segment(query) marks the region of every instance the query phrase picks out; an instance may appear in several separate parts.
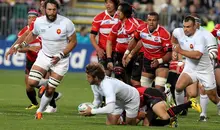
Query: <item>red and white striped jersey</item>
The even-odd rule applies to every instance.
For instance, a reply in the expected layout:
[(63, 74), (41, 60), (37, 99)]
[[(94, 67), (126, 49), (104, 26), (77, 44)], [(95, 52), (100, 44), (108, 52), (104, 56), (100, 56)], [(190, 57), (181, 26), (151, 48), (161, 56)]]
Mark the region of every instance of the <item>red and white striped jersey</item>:
[(143, 44), (144, 50), (144, 54), (145, 58), (149, 59), (150, 60), (155, 59), (153, 58), (159, 59), (157, 58), (162, 58), (167, 52), (168, 51), (172, 49), (170, 33), (163, 27), (159, 25), (157, 27), (154, 32), (150, 33), (149, 29), (147, 24), (142, 24), (142, 25), (138, 27), (137, 31), (135, 31), (134, 35), (136, 39), (141, 39)]
[[(26, 57), (29, 61), (34, 62), (36, 60), (37, 56), (38, 53), (32, 51), (28, 51), (27, 53), (26, 51)], [(38, 37), (30, 43), (29, 46), (41, 46), (41, 39)], [(26, 31), (30, 29), (30, 27), (29, 26), (25, 26), (18, 34), (18, 37), (21, 37)]]
[(105, 50), (106, 50), (106, 46), (107, 38), (109, 34), (111, 31), (113, 25), (118, 23), (118, 16), (116, 12), (113, 17), (108, 14), (106, 9), (105, 11), (95, 16), (93, 22), (92, 21), (92, 26), (91, 31), (99, 33), (98, 34), (99, 38), (98, 43), (99, 47)]
[(216, 24), (216, 25), (212, 32), (210, 33), (214, 34), (212, 35), (218, 39), (218, 55), (217, 59), (220, 60), (220, 24)]
[(113, 25), (112, 30), (110, 33), (108, 37), (108, 40), (112, 41), (114, 47), (116, 43), (116, 46), (115, 51), (120, 53), (124, 53), (126, 50), (128, 46), (129, 42), (132, 38), (134, 35), (134, 33), (138, 26), (140, 26), (139, 22), (134, 18), (132, 18), (134, 17), (126, 19), (124, 22), (119, 21), (117, 24)]
[(183, 71), (184, 67), (184, 62), (180, 61), (170, 61), (169, 70), (175, 71), (178, 75), (179, 74)]

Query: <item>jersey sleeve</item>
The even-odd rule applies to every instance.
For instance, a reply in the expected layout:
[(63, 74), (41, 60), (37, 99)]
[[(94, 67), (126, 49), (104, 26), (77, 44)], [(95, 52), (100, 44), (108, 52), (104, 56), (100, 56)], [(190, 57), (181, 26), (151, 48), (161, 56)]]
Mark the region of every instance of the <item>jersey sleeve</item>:
[(165, 52), (172, 51), (171, 37), (170, 34), (166, 29), (162, 28), (161, 33), (160, 31), (162, 45), (163, 47), (163, 49)]
[[(36, 18), (36, 21), (32, 24), (35, 24), (31, 27), (33, 27), (32, 32), (34, 35), (39, 35), (39, 29), (38, 20)], [(30, 31), (30, 28), (29, 29)]]
[(72, 21), (68, 19), (67, 22), (67, 37), (71, 36), (75, 31), (75, 26)]
[(142, 29), (142, 26), (140, 26), (137, 28), (138, 29), (134, 31), (134, 38), (139, 40), (141, 37), (140, 38), (140, 33)]
[(100, 26), (100, 25), (102, 21), (100, 14), (96, 16), (95, 16), (92, 23), (91, 31), (95, 32), (99, 32)]

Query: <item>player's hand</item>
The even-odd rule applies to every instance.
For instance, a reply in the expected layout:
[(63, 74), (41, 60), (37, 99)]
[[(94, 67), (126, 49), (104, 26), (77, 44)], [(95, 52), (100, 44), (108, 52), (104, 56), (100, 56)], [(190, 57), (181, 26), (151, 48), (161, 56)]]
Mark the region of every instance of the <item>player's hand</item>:
[(5, 53), (5, 59), (8, 60), (8, 56), (12, 56), (12, 55), (17, 53), (17, 49), (15, 47), (12, 47), (9, 49), (10, 50)]
[(178, 53), (181, 51), (181, 48), (179, 44), (174, 44), (172, 47), (173, 50)]
[(41, 48), (40, 46), (32, 46), (28, 48), (30, 49), (29, 50), (34, 52), (38, 52)]
[(159, 64), (158, 60), (157, 59), (153, 59), (153, 61), (151, 63), (151, 68), (157, 68)]
[(54, 65), (58, 63), (62, 57), (60, 54), (55, 54), (57, 55), (52, 56), (51, 63)]
[(128, 54), (124, 54), (122, 59), (122, 63), (125, 68), (126, 65), (126, 61)]
[(99, 47), (96, 51), (99, 58), (103, 58), (105, 54), (104, 50), (100, 48)]
[(109, 70), (113, 70), (113, 63), (112, 62), (108, 62), (107, 67)]
[(129, 54), (126, 59), (123, 65), (125, 67), (126, 67), (132, 58), (133, 56), (130, 54)]
[(84, 111), (80, 111), (79, 114), (83, 116), (92, 116), (91, 109), (92, 111), (91, 106), (90, 108), (87, 104), (87, 109)]

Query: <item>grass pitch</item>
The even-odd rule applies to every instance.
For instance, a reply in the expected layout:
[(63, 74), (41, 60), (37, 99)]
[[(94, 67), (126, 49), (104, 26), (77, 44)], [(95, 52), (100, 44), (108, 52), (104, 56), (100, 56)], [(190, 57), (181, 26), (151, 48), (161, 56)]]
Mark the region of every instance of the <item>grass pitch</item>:
[(26, 95), (24, 81), (24, 71), (18, 71), (0, 70), (0, 130), (105, 130), (137, 130), (141, 129), (162, 130), (166, 129), (187, 130), (220, 130), (220, 116), (217, 115), (217, 107), (210, 102), (208, 108), (208, 116), (210, 119), (206, 122), (198, 122), (199, 114), (192, 110), (189, 112), (187, 117), (178, 117), (178, 128), (160, 127), (149, 127), (151, 128), (140, 126), (105, 126), (105, 115), (98, 115), (91, 117), (83, 117), (78, 115), (77, 108), (78, 105), (83, 102), (92, 102), (93, 98), (92, 92), (89, 85), (86, 80), (85, 73), (68, 73), (65, 77), (61, 84), (56, 90), (60, 92), (64, 95), (57, 103), (58, 109), (58, 113), (48, 114), (43, 114), (43, 120), (35, 120), (34, 115), (36, 110), (24, 110), (30, 103)]

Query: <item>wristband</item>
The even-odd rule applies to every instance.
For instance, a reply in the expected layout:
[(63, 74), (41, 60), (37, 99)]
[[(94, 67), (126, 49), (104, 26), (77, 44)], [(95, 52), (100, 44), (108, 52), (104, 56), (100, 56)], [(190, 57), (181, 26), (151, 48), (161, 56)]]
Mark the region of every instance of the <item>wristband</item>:
[(128, 55), (129, 53), (130, 55), (130, 51), (128, 50), (126, 50), (124, 54)]
[(160, 58), (156, 60), (159, 62), (157, 63), (162, 64), (163, 63), (163, 59), (161, 58)]
[(24, 40), (21, 44), (21, 48), (27, 47), (28, 45)]
[(63, 52), (62, 51), (60, 53), (62, 59), (64, 56), (65, 56)]
[(107, 63), (112, 62), (112, 58), (107, 58)]

